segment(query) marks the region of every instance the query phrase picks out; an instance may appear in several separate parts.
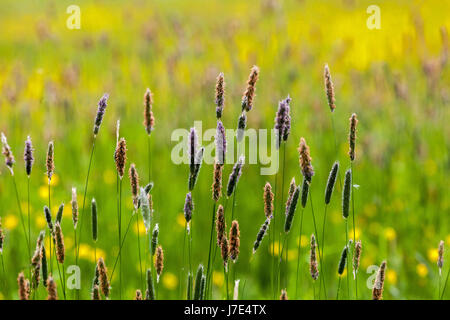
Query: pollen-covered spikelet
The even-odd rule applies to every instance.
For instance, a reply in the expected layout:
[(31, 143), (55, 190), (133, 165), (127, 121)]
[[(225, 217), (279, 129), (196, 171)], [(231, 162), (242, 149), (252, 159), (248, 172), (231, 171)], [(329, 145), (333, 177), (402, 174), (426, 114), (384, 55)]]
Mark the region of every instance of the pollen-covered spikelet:
[(382, 297), (384, 285), (385, 273), (386, 265), (386, 261), (383, 261), (380, 266), (377, 273), (374, 285), (372, 292), (372, 300), (380, 300), (384, 299)]
[(247, 112), (251, 110), (253, 106), (253, 101), (255, 94), (255, 86), (258, 79), (259, 73), (259, 69), (257, 66), (253, 66), (250, 73), (247, 83), (247, 87), (243, 95), (242, 100), (242, 111), (247, 111)]
[(99, 286), (98, 284), (95, 284), (92, 289), (92, 300), (101, 300), (101, 298)]
[(309, 147), (306, 143), (305, 138), (301, 137), (298, 150), (299, 154), (299, 161), (302, 173), (305, 179), (309, 182), (311, 182), (312, 176), (314, 175), (314, 171), (311, 162), (312, 159), (310, 155), (310, 151)]
[(143, 122), (146, 131), (148, 135), (150, 135), (152, 131), (154, 126), (154, 122), (155, 122), (152, 110), (153, 98), (152, 100), (153, 95), (149, 88), (147, 88), (144, 97), (144, 124)]
[(257, 236), (253, 246), (253, 252), (254, 254), (259, 247), (265, 235), (270, 224), (271, 219), (269, 218), (267, 218), (260, 228), (257, 234)]
[(71, 202), (72, 212), (72, 219), (73, 221), (74, 229), (76, 229), (78, 220), (78, 206), (76, 189), (74, 186), (72, 189), (72, 198)]
[(120, 179), (122, 179), (124, 175), (126, 160), (127, 160), (126, 153), (127, 152), (126, 141), (124, 138), (120, 138), (120, 140), (118, 141), (115, 153), (115, 162), (117, 171)]
[(331, 111), (332, 113), (336, 107), (335, 105), (335, 101), (334, 86), (331, 77), (330, 71), (328, 65), (329, 64), (325, 64), (324, 71), (324, 81), (328, 104)]
[(129, 176), (130, 180), (132, 197), (134, 208), (137, 209), (138, 203), (139, 180), (139, 176), (138, 174), (134, 163), (132, 163), (129, 170)]
[(107, 270), (106, 266), (102, 257), (101, 256), (98, 260), (97, 265), (99, 276), (99, 282), (102, 293), (107, 297), (109, 296), (110, 288), (109, 280), (108, 279), (107, 274)]
[(29, 296), (27, 290), (26, 280), (23, 272), (20, 272), (17, 279), (18, 285), (18, 291), (19, 299), (22, 300), (28, 300), (29, 298)]
[(310, 273), (312, 277), (313, 280), (317, 280), (317, 279), (319, 275), (317, 260), (316, 253), (316, 242), (314, 234), (311, 235), (311, 239), (310, 246), (311, 244), (310, 257)]
[(286, 214), (287, 216), (290, 205), (291, 201), (292, 203), (292, 199), (296, 186), (295, 177), (293, 177), (291, 181), (288, 194), (288, 198), (286, 202), (285, 209), (285, 216)]
[(151, 255), (153, 256), (155, 255), (158, 243), (159, 227), (158, 223), (156, 223), (153, 230), (152, 234), (151, 243)]
[(216, 159), (214, 166), (213, 180), (212, 191), (212, 197), (215, 202), (218, 202), (221, 196), (222, 192), (222, 173), (223, 167)]
[(356, 136), (356, 127), (358, 122), (357, 117), (355, 113), (353, 113), (350, 118), (350, 124), (349, 143), (349, 155), (352, 162), (355, 158), (355, 154)]
[(44, 211), (45, 217), (48, 227), (51, 232), (53, 232), (53, 225), (52, 218), (50, 210), (47, 206), (44, 206)]
[(355, 244), (353, 260), (353, 274), (355, 278), (356, 276), (356, 275), (358, 271), (360, 263), (360, 260), (362, 248), (362, 244), (360, 240), (357, 240)]
[(292, 199), (287, 210), (287, 214), (285, 219), (285, 223), (284, 230), (286, 234), (290, 231), (295, 213), (300, 193), (300, 186), (297, 186), (293, 194)]
[(59, 263), (62, 264), (64, 263), (65, 253), (64, 239), (62, 231), (62, 229), (59, 223), (55, 223), (55, 231), (56, 251), (56, 256)]
[(26, 141), (25, 142), (24, 156), (25, 166), (26, 172), (28, 177), (30, 176), (32, 169), (32, 168), (34, 161), (33, 153), (34, 149), (33, 150), (32, 142), (30, 136), (28, 136)]
[(47, 282), (47, 290), (48, 294), (47, 296), (47, 300), (56, 300), (58, 299), (57, 294), (57, 288), (56, 283), (51, 275), (48, 279)]
[(280, 300), (288, 300), (287, 292), (286, 289), (282, 289), (281, 291)]
[(273, 213), (274, 207), (273, 203), (274, 197), (271, 186), (269, 182), (268, 181), (265, 185), (264, 190), (264, 197), (263, 195), (264, 203), (264, 211), (266, 218), (270, 218), (271, 220), (273, 217)]
[(155, 268), (157, 275), (157, 283), (158, 283), (164, 267), (164, 254), (161, 245), (159, 245), (156, 250)]
[(50, 183), (52, 176), (53, 175), (55, 166), (54, 165), (54, 145), (53, 141), (50, 141), (48, 145), (48, 147), (46, 161), (47, 175), (49, 183)]
[(279, 102), (279, 106), (276, 113), (275, 122), (275, 130), (277, 138), (277, 145), (276, 143), (277, 150), (280, 146), (282, 141), (287, 141), (290, 131), (291, 125), (290, 108), (289, 103), (290, 105), (291, 98), (288, 96), (287, 98)]
[(15, 160), (11, 149), (7, 142), (7, 139), (3, 132), (1, 133), (2, 151), (2, 152), (5, 157), (5, 164), (9, 169), (12, 176), (14, 174), (13, 170), (13, 166), (15, 162)]
[(226, 224), (224, 213), (224, 209), (222, 205), (219, 205), (217, 212), (216, 225), (217, 240), (217, 244), (220, 248), (221, 247), (222, 239), (225, 236)]
[(215, 137), (216, 157), (219, 164), (223, 164), (225, 163), (226, 155), (226, 145), (227, 147), (225, 129), (223, 125), (222, 121), (218, 120), (217, 123), (216, 133)]
[(221, 238), (221, 242), (220, 246), (221, 250), (221, 254), (225, 270), (227, 270), (228, 261), (229, 253), (228, 241), (226, 236), (225, 235)]
[(229, 177), (227, 188), (227, 197), (230, 197), (235, 189), (239, 180), (240, 176), (242, 172), (242, 167), (244, 163), (245, 159), (244, 156), (240, 156), (238, 160), (235, 164), (231, 173)]
[(239, 254), (240, 240), (240, 234), (238, 221), (234, 220), (233, 219), (229, 234), (229, 255), (230, 259), (235, 263), (237, 259)]
[(439, 269), (439, 274), (441, 275), (444, 262), (444, 241), (441, 240), (439, 244), (438, 251), (438, 256), (437, 265)]
[(217, 78), (215, 92), (216, 115), (217, 119), (220, 119), (222, 116), (224, 105), (225, 84), (224, 79), (224, 75), (221, 71), (218, 76)]
[(107, 101), (109, 97), (109, 96), (106, 92), (99, 101), (98, 103), (98, 107), (94, 124), (94, 128), (93, 131), (95, 137), (98, 134), (104, 115), (107, 105)]
[(192, 214), (194, 209), (194, 204), (192, 198), (191, 192), (188, 192), (186, 195), (184, 209), (184, 214), (187, 226), (188, 231), (189, 229), (189, 223), (192, 218)]
[(244, 137), (245, 130), (247, 125), (247, 119), (246, 112), (242, 112), (238, 119), (237, 130), (236, 134), (236, 138), (237, 142), (241, 142)]

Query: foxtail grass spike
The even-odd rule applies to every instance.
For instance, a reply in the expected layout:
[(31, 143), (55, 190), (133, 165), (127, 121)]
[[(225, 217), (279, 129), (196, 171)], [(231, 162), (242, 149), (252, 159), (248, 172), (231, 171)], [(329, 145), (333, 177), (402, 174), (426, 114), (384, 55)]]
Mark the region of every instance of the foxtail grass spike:
[(197, 152), (194, 162), (194, 168), (195, 168), (193, 173), (189, 175), (188, 186), (189, 186), (189, 190), (192, 191), (194, 188), (197, 181), (198, 177), (201, 167), (203, 159), (204, 149), (204, 147), (201, 147)]
[(148, 233), (151, 227), (151, 220), (152, 210), (151, 201), (149, 197), (150, 195), (145, 192), (144, 188), (141, 187), (140, 190), (139, 200), (140, 208), (143, 219), (144, 224), (146, 229), (146, 233)]
[(257, 236), (253, 246), (253, 255), (259, 247), (263, 239), (267, 232), (268, 228), (270, 224), (271, 219), (267, 218), (260, 228), (257, 234)]
[(132, 197), (134, 207), (136, 210), (138, 206), (139, 180), (139, 176), (134, 163), (130, 166), (129, 172), (129, 176), (130, 180)]
[(77, 196), (76, 189), (74, 186), (72, 189), (72, 198), (71, 202), (72, 212), (72, 218), (74, 229), (78, 228), (77, 227), (78, 219), (78, 212), (79, 214), (78, 207)]
[(102, 257), (100, 257), (97, 262), (98, 276), (100, 288), (105, 297), (109, 297), (110, 290), (110, 286), (109, 281), (107, 275), (107, 269), (104, 261)]
[(184, 214), (187, 225), (188, 227), (189, 225), (189, 223), (192, 218), (192, 214), (194, 209), (194, 204), (192, 198), (191, 192), (188, 192), (186, 195), (184, 209)]
[(316, 250), (317, 247), (315, 238), (314, 234), (311, 235), (311, 239), (310, 246), (311, 244), (310, 259), (310, 273), (313, 280), (317, 280), (319, 274), (317, 261)]
[(44, 206), (44, 211), (45, 217), (47, 224), (48, 227), (51, 232), (53, 232), (53, 227), (52, 218), (50, 210), (47, 206)]
[(273, 203), (274, 197), (271, 186), (269, 182), (268, 182), (265, 184), (263, 197), (264, 201), (264, 211), (266, 218), (272, 219), (273, 217), (273, 213), (274, 207)]
[(94, 285), (92, 289), (92, 300), (98, 301), (102, 299), (101, 298), (100, 289), (98, 285)]
[(55, 232), (56, 252), (56, 256), (59, 263), (62, 264), (64, 263), (65, 255), (64, 237), (63, 236), (62, 229), (59, 223), (55, 223)]
[(220, 119), (222, 116), (224, 106), (225, 86), (224, 78), (224, 74), (221, 72), (218, 76), (217, 78), (215, 92), (216, 115), (217, 119)]
[(229, 235), (229, 256), (231, 260), (235, 263), (238, 257), (240, 250), (239, 252), (240, 244), (240, 233), (238, 221), (234, 220), (233, 219)]
[(47, 300), (58, 300), (57, 293), (57, 286), (52, 276), (49, 276), (49, 277), (47, 281), (47, 290), (48, 294), (47, 296)]
[(345, 246), (341, 254), (341, 256), (338, 267), (338, 273), (341, 277), (345, 269), (347, 257), (348, 251), (348, 246)]
[(238, 123), (237, 127), (236, 138), (237, 142), (241, 142), (243, 140), (246, 127), (247, 123), (247, 117), (245, 112), (242, 112), (238, 119)]
[(224, 213), (224, 209), (222, 205), (219, 205), (217, 212), (216, 225), (217, 240), (217, 244), (220, 248), (221, 246), (223, 236), (224, 237), (226, 237), (226, 233), (225, 235), (226, 229), (226, 223)]
[(48, 269), (46, 253), (45, 244), (42, 244), (41, 249), (40, 255), (41, 257), (41, 263), (42, 277), (44, 286), (48, 285), (47, 284), (48, 274)]
[(333, 165), (328, 178), (325, 193), (325, 204), (329, 204), (331, 199), (332, 194), (334, 189), (335, 184), (337, 175), (339, 168), (339, 163), (337, 160)]
[(47, 175), (49, 183), (50, 183), (52, 177), (54, 172), (55, 167), (54, 164), (54, 145), (53, 141), (50, 141), (48, 145), (48, 147), (46, 161)]
[(153, 182), (151, 182), (147, 184), (144, 188), (146, 194), (149, 194), (153, 188), (154, 185)]
[(115, 155), (115, 162), (117, 171), (120, 179), (122, 179), (124, 175), (126, 162), (127, 158), (126, 153), (127, 152), (126, 141), (124, 138), (120, 138), (116, 148)]
[(152, 110), (153, 100), (153, 95), (149, 88), (147, 88), (144, 97), (144, 124), (143, 122), (146, 131), (149, 136), (153, 130), (155, 121)]
[(255, 94), (255, 86), (258, 79), (259, 73), (259, 69), (257, 66), (253, 66), (250, 73), (247, 83), (247, 87), (242, 98), (242, 111), (246, 111), (247, 112), (251, 110), (253, 106), (253, 102)]
[(189, 137), (189, 142), (188, 151), (190, 167), (190, 175), (192, 176), (195, 172), (196, 168), (195, 163), (196, 165), (195, 160), (197, 152), (198, 144), (198, 138), (196, 130), (193, 126), (190, 130)]
[(104, 115), (107, 105), (107, 103), (109, 96), (106, 92), (99, 101), (98, 103), (98, 107), (93, 130), (94, 136), (96, 136), (98, 134)]
[(28, 136), (26, 142), (25, 140), (24, 158), (26, 173), (28, 177), (31, 175), (32, 168), (34, 161), (33, 153), (34, 149), (33, 150), (32, 142), (30, 136)]
[(288, 298), (287, 294), (286, 289), (282, 289), (281, 291), (280, 300), (288, 300)]
[(91, 204), (91, 218), (92, 234), (92, 238), (95, 243), (98, 239), (98, 217), (97, 204), (95, 199), (93, 197)]
[(355, 155), (356, 135), (356, 127), (358, 122), (357, 117), (355, 113), (353, 113), (350, 118), (350, 124), (349, 143), (349, 152), (350, 160), (353, 161), (355, 160)]
[(290, 106), (289, 106), (291, 99), (288, 94), (287, 98), (279, 102), (278, 111), (277, 109), (275, 120), (275, 130), (277, 138), (277, 149), (279, 149), (282, 141), (287, 141), (290, 131), (291, 122), (290, 111)]
[(330, 72), (328, 64), (325, 64), (324, 71), (324, 82), (328, 105), (332, 113), (336, 107), (335, 105), (335, 101), (334, 86), (332, 81)]
[(222, 165), (218, 163), (217, 159), (215, 160), (213, 176), (212, 193), (212, 199), (216, 202), (218, 202), (222, 194), (222, 173), (223, 167)]
[(229, 177), (227, 188), (227, 197), (230, 197), (235, 189), (239, 180), (240, 176), (242, 172), (242, 167), (244, 163), (245, 159), (244, 156), (240, 156), (238, 160), (234, 166), (232, 171)]
[(362, 248), (362, 244), (360, 240), (359, 240), (357, 241), (356, 241), (354, 249), (353, 262), (353, 273), (355, 279), (358, 272), (359, 267), (360, 263), (360, 260)]
[(298, 186), (295, 190), (292, 197), (292, 201), (291, 201), (289, 206), (287, 215), (286, 216), (284, 230), (286, 234), (290, 231), (295, 213), (300, 193), (300, 186)]
[(160, 226), (156, 223), (153, 230), (152, 234), (151, 243), (151, 255), (153, 256), (155, 255), (158, 243), (159, 227)]
[(14, 175), (13, 166), (15, 162), (15, 160), (11, 149), (7, 142), (7, 139), (3, 132), (1, 133), (2, 151), (2, 152), (5, 157), (5, 163), (8, 168), (9, 168), (11, 175)]
[(18, 285), (18, 295), (20, 300), (28, 300), (28, 295), (26, 286), (26, 282), (25, 277), (23, 272), (20, 272), (17, 279)]
[(134, 301), (135, 300), (142, 300), (142, 295), (141, 290), (136, 290), (135, 297)]
[(289, 211), (290, 203), (292, 202), (292, 198), (295, 191), (297, 187), (296, 185), (295, 178), (294, 176), (291, 181), (288, 193), (288, 198), (286, 202), (285, 209), (285, 214), (287, 217)]
[(161, 245), (159, 245), (156, 250), (155, 268), (157, 276), (157, 283), (158, 283), (164, 267), (164, 254)]
[(63, 215), (64, 207), (64, 203), (60, 203), (62, 204), (59, 206), (55, 220), (55, 222), (57, 222), (61, 224), (62, 219)]
[(215, 138), (216, 156), (218, 163), (222, 165), (225, 163), (226, 155), (226, 144), (227, 146), (226, 140), (225, 129), (221, 121), (219, 119), (217, 122), (216, 134)]
[(344, 184), (342, 198), (342, 214), (344, 219), (347, 219), (349, 214), (350, 199), (351, 195), (352, 174), (351, 169), (348, 169), (345, 174)]
[(380, 266), (377, 273), (374, 285), (372, 292), (372, 300), (382, 300), (383, 298), (382, 296), (384, 287), (385, 273), (386, 265), (386, 261), (383, 261)]
[(301, 137), (298, 150), (299, 154), (299, 161), (302, 173), (304, 177), (309, 182), (311, 182), (312, 176), (314, 175), (314, 171), (311, 162), (312, 159), (310, 155), (310, 149), (305, 140), (303, 137)]
[(227, 270), (229, 254), (229, 248), (228, 241), (226, 236), (223, 236), (221, 239), (220, 250), (221, 248), (221, 255), (225, 269), (226, 270)]
[(441, 240), (439, 244), (438, 251), (438, 256), (437, 265), (439, 269), (439, 274), (441, 275), (444, 262), (444, 241)]
[(200, 300), (201, 298), (201, 282), (204, 272), (203, 268), (204, 269), (202, 264), (200, 264), (197, 270), (195, 281), (194, 292), (194, 300)]

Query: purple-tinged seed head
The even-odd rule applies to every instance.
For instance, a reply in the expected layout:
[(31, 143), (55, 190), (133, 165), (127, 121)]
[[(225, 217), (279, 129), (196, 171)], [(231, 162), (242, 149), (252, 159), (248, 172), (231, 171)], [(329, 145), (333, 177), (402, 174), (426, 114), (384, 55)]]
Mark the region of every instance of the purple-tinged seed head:
[(216, 156), (219, 164), (223, 164), (225, 163), (226, 151), (226, 140), (225, 129), (221, 121), (219, 119), (217, 122), (217, 126), (215, 139), (216, 147)]
[(32, 169), (32, 168), (34, 161), (33, 153), (34, 149), (33, 150), (32, 142), (30, 136), (28, 136), (26, 141), (25, 142), (24, 157), (26, 172), (28, 177), (30, 176)]
[(99, 101), (98, 103), (98, 107), (96, 116), (94, 124), (94, 130), (93, 128), (94, 136), (95, 136), (98, 134), (100, 126), (102, 122), (107, 105), (108, 97), (109, 99), (109, 94), (105, 93)]

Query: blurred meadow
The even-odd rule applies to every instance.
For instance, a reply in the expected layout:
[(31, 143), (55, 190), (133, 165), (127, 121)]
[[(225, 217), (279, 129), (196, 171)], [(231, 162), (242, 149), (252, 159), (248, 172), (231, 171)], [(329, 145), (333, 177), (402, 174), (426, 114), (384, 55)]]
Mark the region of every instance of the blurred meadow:
[[(176, 165), (171, 161), (172, 131), (178, 128), (190, 129), (195, 121), (202, 121), (203, 130), (216, 127), (215, 110), (215, 87), (217, 74), (224, 72), (226, 85), (225, 106), (222, 119), (225, 128), (235, 128), (241, 111), (241, 99), (251, 67), (256, 64), (260, 70), (253, 109), (248, 114), (247, 128), (273, 129), (278, 102), (290, 94), (292, 127), (286, 146), (285, 196), (292, 176), (302, 182), (297, 149), (300, 138), (304, 136), (310, 148), (315, 174), (310, 188), (318, 225), (322, 225), (324, 207), (323, 198), (327, 177), (334, 161), (339, 160), (341, 177), (350, 165), (348, 154), (349, 117), (354, 111), (359, 117), (354, 164), (356, 238), (363, 242), (358, 284), (359, 299), (371, 299), (371, 292), (366, 283), (374, 271), (366, 272), (368, 267), (387, 261), (384, 299), (436, 299), (438, 295), (438, 246), (441, 239), (450, 248), (449, 136), (450, 71), (448, 67), (448, 40), (450, 1), (312, 1), (307, 0), (219, 1), (176, 0), (160, 1), (24, 1), (2, 0), (0, 6), (0, 129), (6, 136), (16, 159), (14, 171), (25, 220), (27, 211), (27, 179), (23, 159), (24, 142), (30, 134), (35, 150), (35, 161), (30, 180), (31, 236), (32, 250), (40, 230), (47, 229), (42, 206), (49, 204), (45, 160), (48, 142), (53, 139), (55, 147), (55, 171), (51, 188), (51, 210), (54, 217), (62, 201), (66, 204), (62, 222), (66, 251), (66, 267), (76, 262), (71, 206), (71, 187), (77, 187), (80, 213), (93, 136), (92, 131), (98, 101), (105, 92), (110, 94), (105, 116), (97, 138), (86, 201), (80, 249), (81, 287), (80, 298), (89, 300), (95, 265), (94, 248), (90, 230), (90, 201), (96, 198), (99, 217), (97, 257), (102, 256), (110, 272), (118, 252), (116, 206), (116, 170), (114, 160), (116, 141), (116, 121), (120, 118), (120, 136), (126, 139), (128, 148), (126, 173), (131, 163), (135, 163), (143, 185), (153, 180), (154, 219), (160, 226), (159, 240), (164, 250), (164, 269), (157, 290), (159, 299), (185, 299), (187, 263), (183, 259), (184, 220), (183, 209), (187, 188), (189, 165)], [(266, 236), (256, 254), (252, 255), (253, 242), (264, 219), (263, 189), (267, 180), (275, 188), (275, 176), (260, 175), (260, 165), (245, 164), (239, 182), (235, 210), (241, 233), (240, 255), (233, 269), (241, 283), (240, 299), (279, 299), (271, 285), (272, 249)], [(10, 172), (3, 162), (0, 168), (0, 215), (5, 237), (3, 254), (5, 273), (0, 275), (0, 299), (17, 299), (17, 274), (22, 271), (28, 276), (29, 260)], [(288, 253), (289, 262), (287, 291), (289, 298), (313, 299), (315, 289), (309, 271), (309, 238), (314, 231), (309, 202), (304, 211), (303, 237), (299, 238), (298, 227), (301, 208), (297, 208)], [(192, 219), (192, 263), (194, 272), (199, 263), (207, 264), (212, 205), (211, 190), (213, 165), (203, 164), (194, 193), (195, 208)], [(345, 226), (341, 211), (341, 188), (337, 182), (328, 212), (324, 255), (328, 298), (335, 298), (338, 281), (337, 267), (345, 239)], [(123, 298), (133, 299), (136, 289), (146, 290), (140, 275), (137, 245), (137, 228), (133, 223), (123, 249)], [(151, 138), (151, 167), (147, 159), (147, 136), (143, 123), (143, 99), (146, 87), (153, 91), (155, 125)], [(324, 88), (323, 69), (326, 62), (330, 66), (336, 97), (336, 109), (333, 114), (338, 155), (335, 148), (331, 117)], [(224, 299), (224, 277), (219, 253), (214, 267), (213, 298)], [(66, 8), (73, 3), (81, 8), (81, 30), (71, 30), (66, 27)], [(133, 210), (129, 178), (127, 173), (123, 180), (123, 225), (127, 222)], [(366, 25), (368, 5), (377, 4), (381, 11), (381, 29), (369, 30)], [(152, 265), (144, 226), (139, 216), (144, 269)], [(298, 242), (302, 247), (299, 295), (294, 294)], [(353, 276), (348, 291), (345, 272), (341, 288), (341, 299), (355, 298)], [(274, 217), (282, 220), (281, 180), (279, 175)], [(112, 283), (111, 298), (118, 299), (118, 272)], [(226, 164), (222, 181), (225, 187), (233, 165)], [(447, 275), (450, 256), (445, 254), (443, 277)], [(54, 272), (60, 298), (62, 294), (58, 273)], [(45, 288), (40, 286), (37, 297), (46, 298)], [(68, 289), (68, 299), (75, 295)], [(444, 299), (450, 298), (448, 287)]]

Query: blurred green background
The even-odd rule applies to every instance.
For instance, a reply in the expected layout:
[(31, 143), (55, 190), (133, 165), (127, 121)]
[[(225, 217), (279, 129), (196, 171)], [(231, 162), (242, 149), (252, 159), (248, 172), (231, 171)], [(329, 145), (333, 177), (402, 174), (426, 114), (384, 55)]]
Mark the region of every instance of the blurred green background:
[[(358, 285), (360, 298), (367, 299), (372, 295), (365, 282), (373, 273), (366, 273), (367, 267), (388, 261), (384, 298), (389, 299), (435, 299), (438, 291), (437, 247), (441, 239), (450, 247), (449, 148), (449, 128), (450, 74), (447, 62), (450, 3), (439, 1), (377, 1), (381, 11), (381, 30), (368, 30), (366, 8), (374, 1), (296, 1), (292, 0), (236, 1), (65, 1), (22, 1), (2, 0), (0, 9), (0, 128), (5, 134), (16, 158), (15, 173), (23, 209), (27, 212), (26, 176), (22, 157), (25, 138), (30, 135), (34, 144), (36, 160), (31, 177), (31, 202), (32, 248), (39, 231), (46, 228), (42, 207), (48, 202), (45, 156), (48, 141), (55, 142), (55, 176), (52, 183), (52, 211), (54, 216), (61, 201), (66, 203), (63, 224), (66, 248), (66, 267), (74, 262), (74, 243), (70, 204), (72, 187), (77, 187), (80, 209), (92, 141), (92, 128), (99, 98), (105, 91), (111, 95), (97, 142), (86, 203), (95, 197), (99, 208), (99, 236), (97, 256), (103, 256), (110, 271), (118, 251), (116, 214), (115, 127), (117, 119), (121, 120), (120, 135), (128, 141), (128, 165), (135, 162), (143, 185), (148, 182), (147, 137), (143, 124), (143, 95), (148, 86), (154, 94), (155, 129), (151, 135), (154, 220), (160, 224), (160, 243), (164, 249), (165, 265), (158, 291), (158, 299), (184, 299), (186, 272), (180, 273), (183, 263), (184, 218), (182, 214), (187, 185), (188, 165), (174, 165), (169, 156), (175, 143), (170, 140), (173, 129), (191, 127), (196, 119), (203, 121), (203, 128), (215, 128), (214, 87), (218, 72), (225, 73), (226, 93), (223, 121), (226, 128), (235, 128), (240, 111), (241, 98), (250, 69), (255, 64), (261, 69), (254, 106), (248, 116), (248, 128), (272, 128), (279, 100), (291, 95), (292, 131), (286, 146), (285, 196), (291, 176), (301, 181), (296, 148), (302, 135), (310, 146), (315, 172), (312, 188), (315, 215), (321, 227), (323, 216), (323, 193), (331, 164), (338, 159), (341, 164), (341, 176), (348, 167), (348, 118), (353, 111), (359, 118), (354, 175), (357, 238), (362, 240), (363, 247)], [(251, 261), (253, 241), (264, 218), (262, 197), (264, 184), (268, 181), (274, 186), (275, 176), (260, 176), (259, 165), (244, 166), (236, 199), (236, 210), (241, 232), (241, 251), (236, 267), (236, 278), (241, 279), (241, 298), (260, 299), (274, 297), (270, 280), (271, 269), (268, 237)], [(27, 253), (10, 173), (3, 164), (0, 168), (0, 214), (6, 240), (3, 253), (6, 273), (1, 275), (0, 299), (17, 299), (17, 273), (28, 268)], [(192, 262), (194, 270), (199, 263), (207, 263), (211, 210), (212, 165), (203, 165), (194, 193), (193, 238)], [(345, 227), (340, 210), (340, 189), (338, 183), (328, 213), (325, 254), (328, 295), (334, 298), (337, 285), (337, 264), (345, 239)], [(124, 298), (133, 299), (136, 288), (145, 289), (140, 281), (136, 229), (133, 225), (123, 252)], [(80, 257), (82, 276), (81, 298), (88, 299), (94, 271), (94, 245), (90, 238), (90, 211), (86, 209)], [(304, 227), (300, 299), (313, 299), (313, 283), (307, 269), (310, 236), (313, 231), (310, 205), (304, 210)], [(329, 64), (335, 87), (337, 107), (334, 114), (338, 155), (335, 151), (333, 132), (323, 84), (323, 66)], [(290, 238), (288, 296), (294, 299), (299, 215), (298, 208)], [(73, 3), (81, 8), (81, 30), (71, 30), (66, 27), (66, 8)], [(133, 211), (129, 181), (126, 176), (123, 181), (124, 225)], [(218, 256), (214, 276), (214, 298), (223, 299), (223, 274)], [(118, 298), (118, 276), (116, 272), (112, 286), (112, 298)], [(282, 219), (280, 197), (278, 193), (275, 215)], [(150, 266), (150, 256), (143, 248), (144, 265)], [(232, 166), (226, 165), (224, 171), (225, 185)], [(348, 296), (344, 279), (341, 298)], [(45, 298), (45, 290), (41, 286), (38, 297)], [(147, 240), (141, 237), (141, 247), (147, 248)], [(60, 298), (61, 292), (59, 277), (55, 272)], [(444, 264), (445, 276), (449, 266)]]

